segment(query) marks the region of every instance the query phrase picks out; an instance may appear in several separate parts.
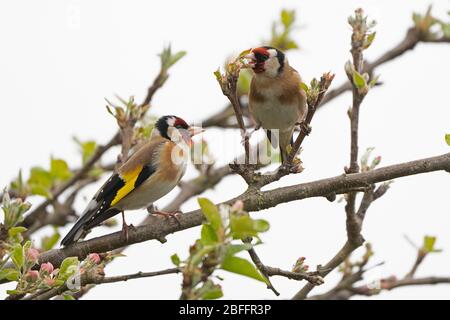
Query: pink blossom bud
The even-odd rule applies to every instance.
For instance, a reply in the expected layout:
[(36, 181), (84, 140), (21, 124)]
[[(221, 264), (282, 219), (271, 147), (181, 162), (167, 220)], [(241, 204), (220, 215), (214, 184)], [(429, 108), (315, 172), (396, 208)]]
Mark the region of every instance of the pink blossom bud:
[(308, 265), (304, 265), (303, 268), (304, 271), (306, 272), (309, 268), (309, 266)]
[(55, 279), (48, 278), (47, 277), (44, 281), (46, 285), (50, 286), (54, 286), (56, 282)]
[(383, 289), (390, 289), (392, 285), (396, 283), (397, 281), (397, 277), (395, 276), (390, 276), (390, 277), (383, 279), (380, 280), (380, 288)]
[(53, 265), (49, 262), (45, 263), (43, 263), (40, 268), (41, 272), (48, 272), (46, 273), (50, 274), (52, 273), (54, 269)]
[(90, 255), (89, 253), (88, 259), (95, 263), (95, 264), (99, 264), (101, 261), (101, 260), (100, 256), (96, 253), (91, 253)]
[(242, 200), (238, 200), (232, 205), (231, 210), (234, 211), (242, 211), (244, 207), (244, 204)]
[(32, 270), (28, 271), (26, 275), (25, 274), (26, 279), (32, 282), (35, 282), (39, 277), (39, 272), (35, 270)]
[(33, 248), (29, 248), (27, 251), (26, 256), (27, 260), (31, 262), (36, 263), (38, 260), (39, 255), (39, 251), (38, 250)]

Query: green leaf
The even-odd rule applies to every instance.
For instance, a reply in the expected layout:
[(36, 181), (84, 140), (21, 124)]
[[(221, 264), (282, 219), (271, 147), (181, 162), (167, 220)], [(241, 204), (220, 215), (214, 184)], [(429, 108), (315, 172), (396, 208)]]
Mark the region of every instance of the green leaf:
[(12, 260), (17, 269), (20, 270), (24, 263), (24, 252), (23, 247), (19, 244), (15, 244), (12, 250), (11, 257)]
[(251, 52), (251, 49), (247, 49), (243, 51), (238, 55), (238, 58), (242, 58), (243, 57)]
[(51, 199), (52, 197), (51, 191), (47, 188), (41, 185), (35, 185), (31, 184), (31, 192), (33, 195), (37, 195), (42, 196), (48, 199)]
[(169, 67), (172, 66), (187, 54), (187, 52), (185, 51), (180, 51), (172, 55), (171, 56), (169, 62)]
[(253, 220), (253, 228), (258, 232), (265, 232), (269, 230), (270, 226), (269, 222), (265, 220), (261, 219), (255, 219), (257, 220)]
[(31, 240), (28, 240), (28, 242), (27, 240), (23, 246), (23, 249), (25, 253), (28, 249), (30, 249), (32, 244)]
[(30, 171), (30, 176), (28, 179), (28, 183), (32, 183), (41, 185), (50, 188), (52, 185), (52, 178), (49, 172), (43, 168), (41, 167), (32, 167)]
[(445, 140), (448, 145), (450, 146), (450, 134), (446, 134), (445, 136)]
[(217, 232), (221, 227), (222, 229), (222, 223), (220, 214), (218, 208), (209, 200), (205, 198), (198, 198), (198, 202), (203, 213), (208, 221), (214, 229)]
[(93, 154), (94, 154), (97, 147), (97, 143), (93, 140), (83, 141), (79, 140), (77, 137), (73, 137), (73, 139), (79, 147), (82, 155), (82, 162), (83, 164), (87, 162)]
[(376, 85), (379, 79), (380, 75), (376, 75), (378, 76), (373, 77), (369, 83), (369, 87), (372, 88)]
[(434, 249), (434, 245), (436, 241), (436, 237), (430, 236), (425, 236), (424, 239), (424, 245), (423, 243), (424, 248), (428, 251), (432, 251)]
[(64, 300), (76, 300), (72, 295), (68, 294), (64, 294), (63, 296)]
[(60, 235), (57, 229), (55, 227), (54, 233), (50, 236), (46, 236), (42, 238), (41, 242), (41, 246), (44, 251), (47, 251), (53, 248), (58, 242), (60, 238)]
[(284, 46), (286, 51), (287, 50), (294, 49), (298, 49), (299, 47), (297, 43), (296, 42), (292, 40), (288, 40), (288, 42), (287, 40)]
[(23, 294), (23, 292), (19, 290), (8, 290), (5, 292), (9, 295), (18, 295)]
[(252, 220), (249, 216), (245, 215), (231, 215), (230, 220), (230, 227), (232, 235), (234, 239), (244, 239), (250, 237), (257, 236), (259, 232), (266, 232), (269, 228), (269, 223), (266, 221), (261, 219), (257, 220)]
[(178, 267), (180, 265), (181, 261), (178, 255), (176, 254), (174, 254), (170, 257), (173, 264)]
[(58, 273), (58, 279), (61, 280), (66, 280), (76, 272), (77, 267), (79, 263), (78, 257), (69, 257), (65, 259), (64, 259), (62, 263), (61, 264), (60, 269)]
[(18, 281), (20, 274), (20, 273), (18, 270), (10, 268), (0, 269), (0, 280), (6, 279), (10, 281)]
[(50, 190), (52, 186), (52, 177), (50, 173), (46, 170), (40, 167), (33, 167), (30, 171), (30, 176), (28, 182), (30, 189), (31, 194), (36, 195), (40, 195), (50, 199), (52, 197)]
[(30, 171), (30, 176), (28, 182), (30, 184), (40, 185), (41, 186), (48, 189), (52, 186), (52, 178), (51, 173), (41, 167), (32, 167)]
[(360, 74), (355, 70), (353, 72), (353, 82), (355, 86), (359, 89), (365, 88), (367, 86), (366, 81), (362, 75)]
[(303, 82), (300, 83), (300, 88), (307, 93), (309, 92), (309, 88), (307, 84)]
[(8, 232), (8, 236), (12, 238), (21, 233), (26, 231), (27, 229), (27, 228), (19, 226), (20, 227), (14, 227), (9, 229)]
[(223, 293), (220, 285), (214, 284), (212, 284), (202, 295), (202, 299), (207, 300), (212, 300), (220, 298), (223, 296)]
[(364, 44), (363, 48), (365, 49), (369, 48), (375, 38), (376, 32), (372, 32), (374, 33), (370, 33), (367, 37)]
[(222, 269), (227, 271), (245, 276), (252, 278), (265, 283), (268, 283), (267, 279), (261, 275), (254, 265), (245, 259), (233, 256), (226, 256), (221, 266)]
[(217, 243), (219, 239), (218, 238), (216, 231), (212, 226), (211, 224), (204, 224), (202, 225), (201, 234), (201, 240), (204, 245), (209, 245)]
[(246, 244), (240, 244), (236, 245), (232, 244), (227, 246), (227, 250), (226, 255), (234, 256), (236, 254), (242, 251), (251, 249), (253, 247), (252, 244), (248, 243), (244, 243)]
[(50, 164), (50, 173), (53, 179), (64, 181), (68, 179), (72, 176), (72, 174), (66, 161), (61, 159), (53, 159), (52, 157)]
[(281, 12), (281, 21), (285, 28), (288, 28), (294, 23), (295, 19), (295, 10), (287, 10), (283, 9)]

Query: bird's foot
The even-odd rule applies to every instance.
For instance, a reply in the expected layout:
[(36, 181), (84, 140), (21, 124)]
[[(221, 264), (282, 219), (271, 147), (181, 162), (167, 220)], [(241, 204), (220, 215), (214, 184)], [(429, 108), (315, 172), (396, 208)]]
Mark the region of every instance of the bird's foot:
[(127, 243), (129, 239), (129, 230), (135, 231), (136, 229), (133, 224), (128, 225), (125, 220), (125, 216), (123, 211), (122, 214), (122, 236), (125, 240)]
[(180, 221), (178, 217), (182, 211), (178, 210), (174, 212), (169, 212), (159, 211), (155, 210), (157, 211), (152, 211), (152, 214), (157, 215), (164, 218), (168, 219), (172, 218), (176, 220), (177, 223), (181, 225)]
[(283, 163), (279, 168), (280, 171), (286, 174), (295, 173), (299, 173), (303, 171), (303, 168), (299, 159), (293, 159), (295, 160), (291, 163)]
[(312, 127), (308, 124), (305, 122), (303, 121), (295, 124), (298, 125), (300, 127), (301, 131), (303, 131), (307, 136), (311, 133), (312, 129)]
[(128, 242), (129, 238), (129, 229), (135, 230), (135, 228), (132, 224), (128, 225), (125, 223), (123, 223), (122, 226), (122, 233), (121, 235), (123, 239), (125, 239), (126, 242)]

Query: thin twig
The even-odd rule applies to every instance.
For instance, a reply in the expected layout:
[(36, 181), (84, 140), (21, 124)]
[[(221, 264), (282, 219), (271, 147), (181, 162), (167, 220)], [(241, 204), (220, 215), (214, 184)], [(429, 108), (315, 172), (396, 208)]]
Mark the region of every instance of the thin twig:
[[(120, 282), (129, 280), (136, 279), (159, 276), (161, 275), (174, 274), (181, 272), (179, 268), (170, 268), (168, 269), (151, 272), (136, 272), (138, 273), (124, 275), (107, 277), (95, 276), (90, 277), (88, 276), (82, 277), (81, 282), (81, 287), (92, 284), (98, 285), (100, 284)], [(46, 289), (28, 296), (22, 300), (48, 300), (67, 291), (68, 289), (66, 284), (59, 287), (50, 289)]]

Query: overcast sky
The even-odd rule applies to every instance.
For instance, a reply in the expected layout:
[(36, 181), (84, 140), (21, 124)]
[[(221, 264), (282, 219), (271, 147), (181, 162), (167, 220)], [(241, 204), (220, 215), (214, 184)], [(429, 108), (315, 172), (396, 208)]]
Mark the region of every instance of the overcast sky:
[[(365, 56), (371, 61), (399, 42), (412, 22), (412, 11), (424, 12), (431, 1), (332, 1), (88, 1), (22, 1), (0, 2), (0, 33), (3, 45), (0, 54), (0, 128), (2, 147), (0, 186), (6, 186), (22, 167), (26, 172), (33, 165), (47, 166), (50, 155), (66, 159), (75, 167), (80, 161), (72, 136), (106, 142), (117, 129), (113, 118), (105, 112), (104, 97), (135, 95), (138, 100), (142, 99), (159, 66), (157, 55), (165, 44), (172, 43), (174, 50), (186, 50), (189, 54), (172, 69), (169, 81), (155, 96), (151, 113), (155, 115), (176, 114), (189, 121), (199, 121), (221, 109), (226, 102), (212, 73), (230, 55), (259, 44), (270, 36), (270, 26), (282, 8), (296, 9), (300, 26), (294, 35), (302, 50), (287, 52), (288, 59), (307, 81), (329, 70), (336, 73), (335, 86), (345, 80), (343, 65), (349, 58), (350, 30), (346, 19), (360, 5), (378, 22), (376, 40)], [(419, 44), (414, 50), (376, 70), (384, 85), (370, 91), (361, 108), (359, 148), (376, 147), (374, 154), (382, 156), (382, 166), (450, 152), (443, 135), (450, 130), (450, 107), (448, 98), (450, 62), (450, 45)], [(372, 264), (384, 261), (385, 265), (368, 273), (369, 280), (392, 275), (401, 276), (409, 270), (415, 258), (415, 250), (404, 240), (404, 234), (420, 244), (425, 234), (438, 236), (437, 246), (445, 250), (440, 254), (430, 255), (418, 271), (417, 276), (439, 275), (450, 276), (450, 235), (449, 174), (438, 172), (425, 175), (397, 179), (387, 194), (373, 205), (368, 212), (363, 231), (364, 238), (372, 243), (375, 253)], [(323, 264), (335, 254), (346, 239), (344, 203), (331, 203), (321, 198), (288, 203), (253, 215), (269, 220), (272, 229), (261, 237), (265, 243), (257, 248), (262, 261), (271, 266), (290, 269), (298, 256), (305, 256), (309, 265)], [(318, 112), (313, 121), (313, 132), (305, 141), (302, 156), (305, 170), (302, 174), (287, 177), (269, 187), (293, 184), (341, 174), (349, 161), (349, 123), (346, 113), (352, 98), (347, 92)], [(162, 269), (172, 266), (169, 257), (176, 252), (183, 258), (199, 232), (197, 228), (168, 236), (168, 242), (163, 245), (155, 241), (135, 245), (126, 251), (127, 257), (118, 259), (106, 269), (107, 276)], [(85, 297), (92, 299), (175, 299), (180, 295), (181, 275), (160, 277), (99, 286)], [(219, 271), (225, 279), (222, 284), (226, 299), (274, 299), (274, 294), (257, 281)], [(223, 148), (234, 148), (240, 141), (239, 132), (212, 130), (204, 133), (219, 164), (227, 163)], [(376, 298), (450, 298), (450, 285), (398, 289), (381, 295)], [(215, 202), (229, 199), (245, 189), (245, 183), (238, 177), (228, 177), (215, 189), (204, 194)], [(282, 278), (272, 278), (273, 284), (281, 293), (281, 298), (290, 298), (301, 288), (300, 283)], [(436, 15), (449, 20), (450, 0), (432, 1)], [(144, 210), (128, 213), (128, 221), (137, 224), (146, 216)], [(332, 286), (337, 278), (335, 273), (314, 293), (319, 293)], [(183, 206), (184, 212), (198, 207), (194, 198)], [(175, 195), (175, 191), (156, 203), (161, 207)], [(112, 229), (97, 228), (90, 236), (105, 234)], [(92, 186), (82, 194), (90, 198), (98, 186)], [(76, 203), (80, 212), (87, 203), (81, 196)], [(190, 168), (184, 179), (195, 175), (195, 169)], [(48, 234), (52, 229), (46, 228), (41, 234)]]

